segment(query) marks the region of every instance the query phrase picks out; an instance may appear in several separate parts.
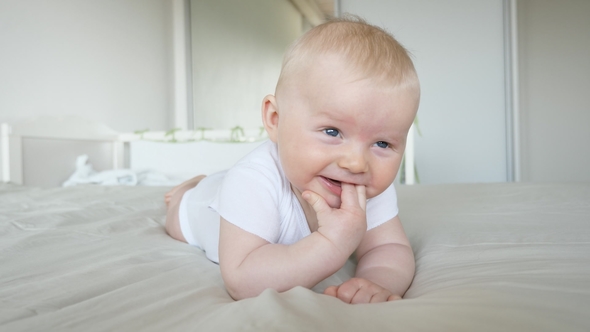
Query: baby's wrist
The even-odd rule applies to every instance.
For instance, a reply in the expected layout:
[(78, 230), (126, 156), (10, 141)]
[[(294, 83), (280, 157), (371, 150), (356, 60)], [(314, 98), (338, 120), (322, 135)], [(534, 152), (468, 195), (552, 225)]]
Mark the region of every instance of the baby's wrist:
[(318, 229), (317, 233), (323, 237), (334, 249), (339, 255), (345, 261), (351, 256), (358, 246), (362, 240), (362, 236), (357, 239), (351, 236), (347, 237), (340, 233), (333, 234), (322, 229)]
[(325, 242), (327, 246), (323, 254), (331, 258), (332, 261), (337, 262), (342, 265), (345, 263), (352, 254), (358, 245), (353, 247), (349, 243), (334, 238), (318, 229), (315, 233)]

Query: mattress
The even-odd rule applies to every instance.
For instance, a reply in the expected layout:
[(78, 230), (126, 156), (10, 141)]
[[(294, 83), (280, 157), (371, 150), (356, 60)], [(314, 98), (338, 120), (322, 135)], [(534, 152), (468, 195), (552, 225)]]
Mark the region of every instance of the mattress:
[(83, 186), (49, 189), (31, 188), (7, 184), (0, 184), (0, 331), (68, 330), (219, 331), (499, 331), (590, 331), (590, 183), (580, 184), (480, 184), (400, 186), (398, 190), (400, 215), (414, 251), (417, 265), (415, 277), (403, 300), (377, 304), (350, 305), (320, 293), (329, 284), (338, 284), (354, 275), (355, 262), (351, 260), (338, 272), (311, 290), (300, 287), (281, 293), (268, 289), (257, 297), (235, 302), (224, 289), (218, 265), (208, 261), (200, 250), (167, 237), (164, 228), (165, 209), (163, 198), (166, 187), (115, 187)]

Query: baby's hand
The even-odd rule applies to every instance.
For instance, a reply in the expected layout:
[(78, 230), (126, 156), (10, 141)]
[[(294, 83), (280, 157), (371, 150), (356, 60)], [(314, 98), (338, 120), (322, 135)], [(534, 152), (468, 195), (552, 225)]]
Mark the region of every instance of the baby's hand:
[(324, 294), (338, 298), (343, 301), (351, 304), (370, 303), (374, 303), (398, 300), (402, 298), (398, 295), (395, 295), (388, 290), (364, 278), (353, 278), (337, 286), (329, 286), (324, 292)]
[(340, 208), (331, 208), (321, 196), (311, 191), (307, 191), (303, 192), (302, 196), (313, 208), (317, 215), (318, 223), (318, 232), (328, 239), (331, 243), (335, 245), (342, 255), (346, 258), (357, 248), (365, 233), (367, 228), (366, 217), (366, 197), (365, 186), (359, 186), (347, 183), (342, 183), (341, 204)]

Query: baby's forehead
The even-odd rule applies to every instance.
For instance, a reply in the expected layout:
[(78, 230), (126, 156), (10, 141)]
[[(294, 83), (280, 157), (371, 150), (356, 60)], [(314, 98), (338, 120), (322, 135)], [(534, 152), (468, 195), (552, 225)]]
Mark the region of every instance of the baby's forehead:
[(344, 54), (332, 51), (325, 51), (325, 52), (306, 54), (298, 58), (292, 60), (288, 65), (283, 68), (278, 87), (283, 82), (290, 82), (287, 86), (292, 85), (307, 84), (311, 81), (316, 80), (326, 81), (327, 84), (336, 83), (362, 81), (372, 84), (379, 88), (383, 88), (394, 89), (399, 86), (412, 85), (419, 85), (415, 73), (411, 71), (391, 70), (384, 70), (378, 66), (373, 65), (369, 63), (361, 61), (350, 54)]

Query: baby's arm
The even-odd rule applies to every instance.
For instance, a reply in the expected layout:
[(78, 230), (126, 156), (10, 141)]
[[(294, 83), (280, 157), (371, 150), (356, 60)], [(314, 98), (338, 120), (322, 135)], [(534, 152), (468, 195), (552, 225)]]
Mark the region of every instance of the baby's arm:
[(415, 263), (413, 253), (398, 216), (389, 221), (375, 228), (368, 231), (357, 249), (358, 266), (354, 278), (338, 286), (333, 286), (326, 289), (325, 294), (337, 297), (348, 303), (356, 303), (379, 302), (401, 299), (412, 281), (415, 270)]
[(291, 245), (271, 244), (265, 240), (241, 229), (222, 218), (221, 222), (219, 251), (221, 272), (228, 292), (235, 299), (239, 299), (256, 296), (268, 287), (281, 292), (297, 286), (312, 287), (341, 268), (352, 253), (359, 245), (366, 231), (366, 199), (364, 186), (356, 186), (342, 183), (342, 204), (340, 209), (332, 209), (315, 193), (306, 192), (302, 195), (311, 204), (318, 215), (319, 228), (309, 236)]

